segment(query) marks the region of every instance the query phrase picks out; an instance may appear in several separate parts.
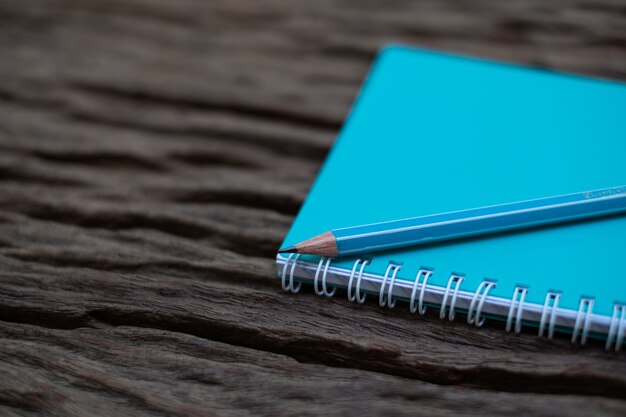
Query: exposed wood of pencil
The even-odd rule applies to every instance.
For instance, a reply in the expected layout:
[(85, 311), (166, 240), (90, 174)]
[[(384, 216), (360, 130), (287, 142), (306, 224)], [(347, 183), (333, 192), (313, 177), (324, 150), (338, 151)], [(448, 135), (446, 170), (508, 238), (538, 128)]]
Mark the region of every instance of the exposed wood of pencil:
[(302, 254), (307, 254), (332, 257), (336, 257), (339, 254), (335, 237), (332, 232), (328, 231), (290, 247), (279, 250), (279, 253), (283, 253), (294, 252)]

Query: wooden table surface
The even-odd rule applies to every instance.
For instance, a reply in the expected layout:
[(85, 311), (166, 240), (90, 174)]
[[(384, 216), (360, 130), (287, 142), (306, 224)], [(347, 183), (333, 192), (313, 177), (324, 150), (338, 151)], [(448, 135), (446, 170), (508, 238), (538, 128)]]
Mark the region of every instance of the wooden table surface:
[(623, 1), (462, 1), (192, 0), (0, 0), (0, 415), (208, 416), (213, 415), (511, 415), (626, 415), (626, 362), (624, 354), (605, 353), (600, 342), (576, 348), (564, 337), (549, 342), (530, 331), (517, 335), (504, 333), (501, 324), (472, 329), (462, 320), (441, 322), (434, 311), (421, 318), (408, 313), (408, 308), (382, 309), (376, 303), (350, 304), (343, 293), (333, 299), (319, 299), (310, 288), (295, 296), (283, 293), (276, 277), (274, 256), (343, 120), (378, 47), (392, 40), (439, 49), (613, 79), (626, 79), (626, 10)]

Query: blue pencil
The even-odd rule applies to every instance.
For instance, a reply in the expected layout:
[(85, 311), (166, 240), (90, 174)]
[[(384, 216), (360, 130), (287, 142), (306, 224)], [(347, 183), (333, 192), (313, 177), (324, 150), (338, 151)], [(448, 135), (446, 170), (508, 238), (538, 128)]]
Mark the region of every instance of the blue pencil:
[(503, 231), (564, 222), (626, 212), (626, 185), (609, 188), (471, 209), (350, 227), (331, 230), (290, 247), (280, 249), (279, 253), (291, 252), (336, 257), (424, 244)]

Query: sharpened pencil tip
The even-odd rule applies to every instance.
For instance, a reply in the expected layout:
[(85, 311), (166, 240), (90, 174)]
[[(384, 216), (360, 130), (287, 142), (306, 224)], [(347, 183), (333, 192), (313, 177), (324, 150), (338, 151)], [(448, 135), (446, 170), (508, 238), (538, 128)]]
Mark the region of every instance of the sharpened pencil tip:
[(298, 251), (297, 247), (295, 246), (290, 246), (288, 247), (279, 249), (278, 252), (279, 253), (297, 253)]

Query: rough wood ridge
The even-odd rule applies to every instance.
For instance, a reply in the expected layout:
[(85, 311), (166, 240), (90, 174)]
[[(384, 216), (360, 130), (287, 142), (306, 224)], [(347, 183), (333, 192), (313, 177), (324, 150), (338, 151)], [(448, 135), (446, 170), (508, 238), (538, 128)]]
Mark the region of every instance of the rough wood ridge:
[(626, 9), (621, 1), (416, 2), (405, 0), (381, 2), (345, 1), (143, 0), (0, 0), (0, 415), (122, 415), (126, 416), (285, 415), (512, 415), (624, 415), (626, 411), (626, 362), (623, 355), (605, 353), (599, 344), (577, 349), (564, 340), (542, 341), (533, 334), (508, 335), (498, 326), (473, 329), (460, 322), (441, 322), (433, 313), (417, 318), (404, 309), (385, 310), (372, 303), (353, 305), (341, 293), (336, 299), (319, 299), (309, 289), (295, 296), (283, 293), (275, 276), (274, 255), (333, 140), (377, 48), (390, 40), (613, 79), (626, 79)]

